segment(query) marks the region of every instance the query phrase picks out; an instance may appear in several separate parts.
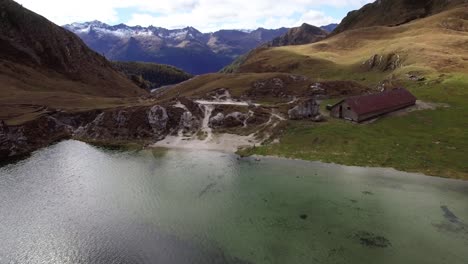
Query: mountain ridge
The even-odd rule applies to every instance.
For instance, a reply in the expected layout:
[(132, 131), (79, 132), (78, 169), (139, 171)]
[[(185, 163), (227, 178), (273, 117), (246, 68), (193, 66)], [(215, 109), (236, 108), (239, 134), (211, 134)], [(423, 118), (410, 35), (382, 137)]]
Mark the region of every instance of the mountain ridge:
[(193, 74), (201, 74), (209, 72), (216, 72), (231, 62), (237, 57), (287, 31), (286, 27), (273, 30), (261, 28), (247, 32), (238, 30), (222, 30), (211, 33), (203, 33), (192, 27), (171, 30), (160, 27), (151, 26), (147, 27), (136, 26), (132, 27), (122, 24), (113, 26), (97, 21), (81, 23), (74, 23), (62, 26), (79, 36), (89, 47), (112, 60), (123, 61), (136, 61), (149, 62), (172, 65)]
[[(201, 74), (218, 71), (231, 63), (240, 56), (270, 41), (287, 33), (291, 29), (284, 27), (273, 29), (258, 28), (254, 30), (233, 30), (225, 29), (208, 33), (203, 33), (192, 27), (187, 27), (180, 29), (169, 29), (151, 26), (146, 27), (138, 26), (129, 26), (124, 24), (110, 25), (96, 20), (89, 22), (68, 24), (63, 27), (76, 34), (91, 48), (111, 60), (122, 61), (138, 61), (172, 65), (193, 74)], [(334, 27), (334, 23), (323, 27), (327, 28)]]

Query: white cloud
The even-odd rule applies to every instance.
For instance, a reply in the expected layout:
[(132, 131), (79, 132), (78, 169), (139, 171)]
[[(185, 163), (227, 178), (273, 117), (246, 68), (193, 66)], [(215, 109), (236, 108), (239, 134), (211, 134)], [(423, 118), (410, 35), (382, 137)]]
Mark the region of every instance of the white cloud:
[[(286, 1), (264, 0), (162, 0), (155, 1), (143, 0), (22, 0), (16, 0), (26, 7), (46, 17), (59, 25), (74, 22), (88, 21), (97, 19), (107, 23), (125, 22), (131, 25), (139, 25), (146, 26), (151, 25), (172, 28), (191, 26), (203, 31), (211, 31), (223, 28), (243, 28), (247, 29), (261, 27), (270, 28), (298, 26), (304, 22), (316, 25), (323, 25), (336, 22), (340, 19), (319, 11), (322, 7), (333, 7), (347, 9), (355, 9), (373, 0), (290, 0)], [(126, 15), (131, 18), (126, 22), (118, 17), (118, 9), (132, 10), (131, 14)]]

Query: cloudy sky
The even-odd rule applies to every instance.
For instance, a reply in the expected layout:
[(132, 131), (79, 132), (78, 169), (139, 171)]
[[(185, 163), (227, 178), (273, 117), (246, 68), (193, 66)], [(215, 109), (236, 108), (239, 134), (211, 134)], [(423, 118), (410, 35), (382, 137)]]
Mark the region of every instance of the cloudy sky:
[(132, 26), (137, 25), (146, 26), (153, 25), (172, 29), (192, 26), (204, 32), (209, 32), (221, 29), (254, 29), (259, 27), (270, 28), (289, 27), (298, 26), (304, 22), (319, 26), (341, 21), (348, 11), (356, 9), (374, 0), (288, 0), (284, 1), (272, 0), (148, 0), (15, 0), (20, 4), (46, 17), (57, 24), (62, 25), (74, 22), (81, 22), (97, 20), (110, 24), (124, 23)]

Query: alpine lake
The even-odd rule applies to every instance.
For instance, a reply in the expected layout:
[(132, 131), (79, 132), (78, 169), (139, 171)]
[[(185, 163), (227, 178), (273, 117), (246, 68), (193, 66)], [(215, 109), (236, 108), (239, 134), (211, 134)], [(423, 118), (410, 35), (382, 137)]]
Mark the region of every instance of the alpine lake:
[(329, 164), (273, 158), (239, 158), (235, 155), (216, 151), (151, 149), (132, 151), (112, 150), (93, 146), (77, 141), (70, 140), (61, 142), (35, 152), (27, 159), (0, 166), (0, 263), (92, 263), (205, 263), (276, 263), (280, 264), (325, 263), (381, 263), (468, 264), (468, 182), (458, 181), (396, 171), (392, 169), (351, 167)]

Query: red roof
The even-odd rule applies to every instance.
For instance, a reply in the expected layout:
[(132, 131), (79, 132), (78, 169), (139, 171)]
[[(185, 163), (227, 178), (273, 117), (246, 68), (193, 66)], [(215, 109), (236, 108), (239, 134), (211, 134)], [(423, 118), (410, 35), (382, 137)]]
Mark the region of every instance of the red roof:
[(350, 106), (353, 111), (360, 115), (365, 114), (376, 112), (401, 106), (410, 104), (414, 104), (417, 98), (407, 90), (402, 88), (392, 90), (376, 94), (372, 94), (368, 95), (351, 97), (347, 99), (345, 99), (346, 103)]

